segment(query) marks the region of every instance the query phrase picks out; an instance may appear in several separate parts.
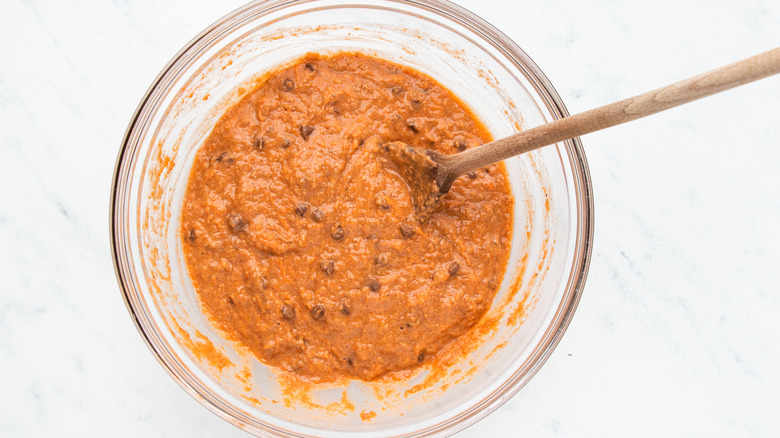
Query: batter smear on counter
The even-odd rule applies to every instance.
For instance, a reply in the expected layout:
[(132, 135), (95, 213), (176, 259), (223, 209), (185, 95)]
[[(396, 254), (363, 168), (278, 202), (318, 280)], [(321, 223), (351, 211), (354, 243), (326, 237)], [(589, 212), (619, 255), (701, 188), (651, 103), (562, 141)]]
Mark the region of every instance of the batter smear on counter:
[(184, 200), (180, 233), (187, 267), (204, 310), (215, 325), (246, 347), (262, 362), (315, 381), (331, 381), (342, 377), (372, 380), (395, 371), (412, 369), (430, 360), (446, 345), (469, 330), (487, 311), (503, 277), (510, 249), (513, 201), (504, 164), (494, 165), (457, 179), (441, 208), (422, 225), (414, 219), (409, 190), (381, 149), (382, 142), (396, 141), (453, 154), (491, 140), (485, 128), (453, 94), (426, 75), (383, 60), (354, 53), (343, 53), (325, 57), (311, 55), (273, 74), (226, 112), (196, 155)]

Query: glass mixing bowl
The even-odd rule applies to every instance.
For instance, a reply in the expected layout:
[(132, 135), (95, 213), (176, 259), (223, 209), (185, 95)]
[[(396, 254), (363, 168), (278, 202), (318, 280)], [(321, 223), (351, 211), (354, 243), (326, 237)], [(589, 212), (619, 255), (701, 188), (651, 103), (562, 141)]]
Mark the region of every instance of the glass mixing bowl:
[(317, 387), (290, 395), (297, 389), (215, 329), (202, 314), (184, 263), (178, 232), (183, 195), (195, 154), (222, 113), (241, 98), (264, 73), (310, 52), (358, 51), (407, 65), (431, 76), (456, 93), (474, 112), (496, 138), (568, 115), (560, 97), (534, 62), (513, 42), (479, 17), (450, 3), (433, 0), (396, 1), (392, 0), (302, 0), (256, 2), (241, 8), (219, 20), (180, 51), (156, 79), (141, 102), (127, 130), (114, 174), (111, 210), (111, 237), (116, 273), (129, 310), (142, 336), (161, 364), (186, 391), (222, 418), (257, 436), (444, 436), (465, 428), (505, 403), (537, 372), (562, 337), (581, 295), (591, 254), (593, 227), (592, 187), (579, 138), (505, 161), (515, 201), (512, 249), (507, 272), (491, 309), (472, 331), (459, 340), (465, 355), (436, 374), (429, 368), (392, 379)]

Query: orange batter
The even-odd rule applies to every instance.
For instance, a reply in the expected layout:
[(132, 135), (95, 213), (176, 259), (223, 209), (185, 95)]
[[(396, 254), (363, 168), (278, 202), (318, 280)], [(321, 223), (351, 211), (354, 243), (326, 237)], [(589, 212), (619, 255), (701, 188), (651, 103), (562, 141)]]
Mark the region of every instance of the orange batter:
[(409, 190), (380, 147), (383, 142), (396, 141), (452, 153), (490, 141), (490, 136), (470, 111), (448, 90), (419, 72), (371, 57), (344, 53), (327, 57), (311, 55), (269, 76), (267, 80), (226, 112), (196, 156), (185, 197), (180, 231), (188, 270), (203, 307), (213, 323), (252, 351), (260, 361), (317, 381), (329, 381), (343, 377), (371, 380), (391, 372), (414, 368), (427, 361), (450, 342), (467, 331), (488, 311), (506, 267), (510, 248), (513, 201), (503, 163), (466, 175), (455, 182), (440, 210), (422, 225), (414, 220)]

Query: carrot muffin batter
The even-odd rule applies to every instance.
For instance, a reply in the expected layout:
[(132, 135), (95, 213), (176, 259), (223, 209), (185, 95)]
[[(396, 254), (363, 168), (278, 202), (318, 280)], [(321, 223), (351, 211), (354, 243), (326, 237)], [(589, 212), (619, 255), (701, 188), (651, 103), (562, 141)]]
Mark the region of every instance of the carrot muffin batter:
[(203, 307), (213, 323), (253, 352), (262, 362), (313, 380), (327, 381), (342, 377), (371, 380), (386, 374), (419, 366), (473, 326), (490, 306), (504, 272), (510, 249), (513, 201), (503, 163), (466, 175), (455, 182), (440, 210), (422, 224), (414, 220), (409, 190), (381, 149), (382, 142), (399, 141), (451, 154), (490, 140), (490, 136), (467, 108), (449, 91), (419, 72), (371, 57), (344, 53), (327, 57), (311, 55), (275, 73), (226, 112), (196, 156), (185, 197), (180, 231), (188, 270)]

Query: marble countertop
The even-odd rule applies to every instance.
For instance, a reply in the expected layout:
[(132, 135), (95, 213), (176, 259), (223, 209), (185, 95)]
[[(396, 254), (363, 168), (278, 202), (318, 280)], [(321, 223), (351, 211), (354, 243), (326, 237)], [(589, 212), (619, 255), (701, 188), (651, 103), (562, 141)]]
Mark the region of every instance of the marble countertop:
[[(457, 437), (506, 436), (777, 436), (780, 425), (780, 230), (780, 77), (774, 77), (649, 118), (583, 137), (593, 179), (596, 212), (594, 253), (584, 296), (565, 337), (538, 375), (507, 404)], [(249, 436), (210, 413), (187, 394), (160, 367), (133, 326), (120, 295), (112, 266), (108, 235), (109, 188), (117, 151), (128, 121), (149, 84), (171, 57), (200, 30), (241, 4), (241, 0), (206, 1), (39, 1), (5, 0), (0, 19), (0, 278), (0, 436), (239, 437)], [(646, 2), (624, 0), (500, 1), (458, 0), (514, 39), (545, 71), (573, 113), (626, 97), (780, 45), (780, 2), (773, 0), (665, 0)]]

